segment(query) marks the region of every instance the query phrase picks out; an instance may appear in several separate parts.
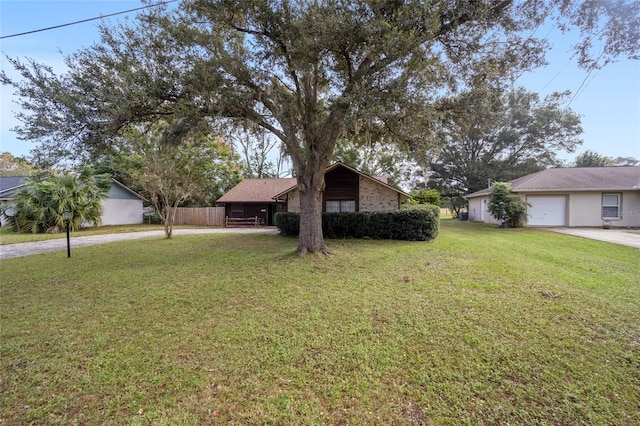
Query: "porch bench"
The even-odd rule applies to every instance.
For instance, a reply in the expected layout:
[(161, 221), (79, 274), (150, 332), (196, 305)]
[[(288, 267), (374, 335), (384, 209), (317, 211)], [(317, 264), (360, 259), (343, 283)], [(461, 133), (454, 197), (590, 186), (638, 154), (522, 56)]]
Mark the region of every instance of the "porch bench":
[(225, 226), (229, 227), (240, 226), (258, 226), (262, 225), (262, 221), (258, 216), (253, 217), (243, 218), (234, 218), (226, 216), (225, 219)]

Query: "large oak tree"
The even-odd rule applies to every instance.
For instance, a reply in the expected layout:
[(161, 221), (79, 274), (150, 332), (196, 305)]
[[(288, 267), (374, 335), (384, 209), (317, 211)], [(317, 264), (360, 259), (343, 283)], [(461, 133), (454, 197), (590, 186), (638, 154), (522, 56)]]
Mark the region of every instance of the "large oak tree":
[[(337, 141), (348, 126), (354, 132), (358, 123), (383, 124), (390, 139), (412, 152), (423, 152), (437, 142), (435, 124), (447, 105), (442, 99), (491, 75), (507, 76), (541, 64), (545, 43), (534, 38), (535, 30), (546, 19), (554, 19), (567, 27), (578, 26), (584, 35), (578, 48), (579, 62), (588, 67), (597, 67), (621, 54), (637, 58), (639, 26), (638, 1), (615, 0), (610, 2), (482, 0), (385, 0), (354, 1), (184, 0), (178, 10), (155, 11), (141, 17), (135, 25), (104, 29), (102, 42), (67, 59), (70, 71), (59, 77), (43, 65), (13, 61), (27, 83), (16, 83), (25, 109), (21, 136), (41, 141), (40, 153), (89, 153), (109, 145), (112, 137), (133, 124), (153, 122), (171, 115), (173, 120), (206, 117), (231, 124), (248, 120), (274, 134), (284, 144), (297, 174), (301, 198), (299, 253), (326, 249), (321, 230), (321, 202), (325, 173)], [(591, 46), (594, 36), (603, 40), (595, 62)]]
[(556, 154), (561, 151), (573, 152), (582, 142), (580, 138), (582, 131), (579, 116), (564, 106), (568, 93), (555, 93), (541, 100), (538, 94), (520, 88), (509, 92), (489, 90), (480, 93), (475, 89), (451, 100), (450, 116), (442, 122), (442, 133), (445, 143), (436, 160), (431, 164), (432, 172), (428, 185), (446, 194), (467, 194), (488, 187), (491, 181), (505, 182), (561, 163)]

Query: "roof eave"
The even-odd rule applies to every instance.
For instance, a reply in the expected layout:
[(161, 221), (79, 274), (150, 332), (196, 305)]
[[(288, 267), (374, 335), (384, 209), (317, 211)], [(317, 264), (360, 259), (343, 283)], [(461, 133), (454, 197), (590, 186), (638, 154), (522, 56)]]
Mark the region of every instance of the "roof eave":
[(148, 203), (148, 200), (125, 185), (117, 180), (111, 177), (112, 183), (114, 183), (121, 188), (126, 191), (143, 201), (147, 201)]
[(289, 193), (298, 188), (298, 185), (294, 185), (287, 189), (285, 190), (280, 193), (275, 195), (272, 199), (278, 201), (280, 197), (284, 195)]
[(533, 192), (591, 192), (614, 191), (640, 191), (640, 188), (636, 187), (616, 187), (618, 188), (610, 187), (595, 187), (593, 188), (565, 188), (543, 189), (512, 189), (512, 192), (516, 193)]

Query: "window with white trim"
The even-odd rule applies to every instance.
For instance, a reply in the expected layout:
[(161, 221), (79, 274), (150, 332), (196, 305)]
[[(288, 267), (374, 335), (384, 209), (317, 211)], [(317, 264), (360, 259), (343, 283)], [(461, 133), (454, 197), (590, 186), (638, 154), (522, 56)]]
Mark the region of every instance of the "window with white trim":
[(603, 194), (602, 199), (602, 218), (606, 220), (617, 219), (621, 218), (620, 214), (621, 194)]
[(355, 200), (347, 200), (343, 201), (326, 201), (326, 212), (356, 212), (356, 207)]

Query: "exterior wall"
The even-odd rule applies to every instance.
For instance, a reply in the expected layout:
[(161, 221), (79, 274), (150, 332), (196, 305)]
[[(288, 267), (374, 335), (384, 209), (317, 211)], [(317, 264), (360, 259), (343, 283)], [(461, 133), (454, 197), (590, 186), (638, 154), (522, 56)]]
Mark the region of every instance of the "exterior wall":
[(483, 222), (483, 218), (481, 210), (484, 206), (483, 200), (487, 200), (487, 197), (475, 197), (468, 200), (468, 220), (475, 222)]
[(107, 199), (102, 201), (103, 213), (101, 217), (101, 225), (114, 225), (137, 224), (143, 223), (143, 202), (139, 199)]
[(391, 189), (378, 184), (370, 179), (360, 176), (359, 181), (360, 188), (359, 195), (359, 211), (374, 211), (395, 210), (399, 209), (399, 197), (397, 192)]
[(323, 211), (327, 211), (327, 201), (350, 201), (355, 203), (355, 211), (359, 211), (359, 191), (360, 193), (359, 175), (343, 167), (339, 167), (325, 174), (325, 189), (322, 195), (322, 206)]
[(499, 224), (499, 221), (497, 220), (489, 213), (488, 208), (489, 196), (484, 196), (482, 197), (475, 197), (468, 200), (468, 220), (470, 221), (487, 223), (488, 224)]
[(578, 192), (570, 194), (569, 209), (569, 218), (568, 225), (578, 227), (601, 227), (605, 222), (602, 217), (602, 196), (606, 193), (617, 193), (622, 195), (620, 208), (622, 215), (622, 219), (615, 219), (607, 220), (605, 224), (609, 224), (613, 227), (640, 227), (640, 191), (624, 191), (620, 192), (612, 191), (605, 191), (603, 192)]
[(640, 190), (638, 191), (623, 191), (622, 196), (622, 211), (623, 219), (617, 223), (612, 223), (613, 226), (634, 227), (640, 227)]
[[(391, 189), (378, 184), (376, 182), (359, 175), (359, 193), (357, 211), (374, 211), (395, 210), (399, 209), (399, 202), (398, 193)], [(298, 190), (288, 192), (287, 211), (300, 213), (300, 199)], [(324, 195), (322, 200), (328, 200), (341, 199), (335, 195)], [(323, 203), (323, 212), (325, 208), (325, 203)]]
[(268, 203), (244, 203), (244, 218), (258, 217), (263, 223), (267, 223), (268, 215)]
[(101, 217), (101, 225), (116, 225), (139, 224), (143, 223), (143, 201), (137, 196), (116, 182), (112, 183), (108, 194), (108, 198), (102, 201), (103, 213)]
[[(565, 195), (568, 199), (566, 227), (602, 227), (605, 223), (613, 227), (640, 227), (640, 191), (591, 191), (589, 192), (573, 192), (568, 194), (564, 192), (540, 192), (524, 194), (519, 194), (520, 198), (526, 201), (529, 196), (542, 196)], [(488, 196), (469, 199), (469, 221), (481, 222), (493, 224), (499, 223), (487, 212)], [(620, 210), (622, 214), (622, 219), (614, 219), (604, 222), (602, 216), (602, 196), (606, 193), (618, 193), (622, 195)]]
[(296, 189), (296, 190), (289, 192), (287, 196), (287, 211), (290, 212), (294, 212), (299, 213), (301, 209), (300, 206), (300, 199), (299, 190)]

